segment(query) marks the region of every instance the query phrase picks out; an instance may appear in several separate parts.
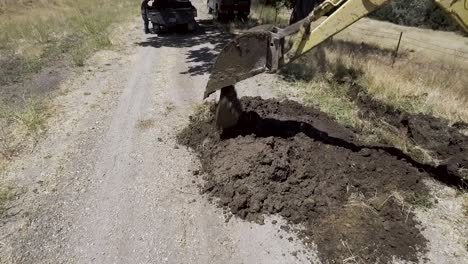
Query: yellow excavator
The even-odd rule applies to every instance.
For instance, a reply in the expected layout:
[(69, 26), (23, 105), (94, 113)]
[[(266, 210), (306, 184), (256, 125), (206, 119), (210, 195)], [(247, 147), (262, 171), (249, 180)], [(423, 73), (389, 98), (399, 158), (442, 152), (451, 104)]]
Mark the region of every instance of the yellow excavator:
[[(204, 99), (216, 91), (220, 90), (220, 97), (217, 108), (216, 117), (217, 126), (222, 130), (236, 125), (242, 111), (234, 86), (238, 82), (264, 72), (273, 73), (283, 66), (291, 62), (367, 15), (383, 6), (388, 0), (326, 0), (311, 11), (306, 17), (284, 28), (274, 28), (270, 31), (252, 31), (241, 35), (226, 45), (217, 58), (213, 68), (204, 94)], [(433, 0), (459, 24), (464, 31), (468, 33), (468, 0)], [(329, 16), (316, 26), (312, 28), (312, 23), (325, 15)]]

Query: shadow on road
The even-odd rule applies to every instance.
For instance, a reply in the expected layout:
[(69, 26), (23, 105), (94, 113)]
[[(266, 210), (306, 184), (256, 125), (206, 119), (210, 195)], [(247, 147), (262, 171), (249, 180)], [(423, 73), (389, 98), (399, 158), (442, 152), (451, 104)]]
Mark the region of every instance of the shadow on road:
[(217, 55), (226, 44), (235, 35), (224, 31), (210, 20), (202, 20), (197, 22), (199, 23), (199, 29), (193, 33), (188, 33), (177, 31), (171, 33), (154, 35), (148, 38), (145, 41), (136, 43), (138, 46), (149, 47), (148, 46), (156, 48), (164, 47), (183, 48), (187, 48), (196, 47), (186, 52), (186, 61), (188, 64), (188, 70), (180, 73), (185, 74), (190, 74), (191, 76), (202, 75), (210, 71), (211, 68)]

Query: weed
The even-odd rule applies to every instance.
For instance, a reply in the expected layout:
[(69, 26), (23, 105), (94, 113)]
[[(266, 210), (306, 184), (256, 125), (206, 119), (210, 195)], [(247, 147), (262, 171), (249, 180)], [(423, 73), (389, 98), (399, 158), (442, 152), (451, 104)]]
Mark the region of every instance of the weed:
[(145, 130), (153, 127), (154, 125), (154, 120), (152, 119), (141, 119), (143, 120), (139, 120), (137, 124), (138, 129), (143, 130)]
[(22, 150), (27, 144), (27, 142), (32, 140), (34, 145), (37, 142), (38, 138), (45, 130), (49, 106), (44, 100), (34, 99), (30, 99), (25, 102), (23, 110), (16, 110), (0, 109), (0, 153), (3, 158), (8, 160)]
[(190, 120), (195, 121), (202, 121), (209, 120), (212, 114), (212, 112), (210, 108), (214, 105), (213, 104), (206, 102), (204, 102), (200, 104), (197, 104), (194, 106), (193, 113), (190, 117)]
[(464, 215), (468, 217), (468, 193), (465, 193), (463, 198), (463, 202), (462, 207)]
[(14, 193), (12, 188), (11, 187), (7, 187), (3, 185), (0, 185), (0, 217), (3, 217), (6, 209), (8, 208), (6, 206), (8, 202), (9, 201), (14, 197)]
[(176, 107), (175, 106), (172, 102), (167, 102), (169, 103), (166, 103), (164, 115), (166, 116), (175, 110)]
[(26, 105), (25, 110), (17, 114), (15, 114), (15, 118), (21, 123), (26, 130), (27, 134), (35, 136), (42, 132), (45, 128), (45, 123), (47, 119), (47, 107), (44, 102), (37, 99), (30, 99)]
[(412, 193), (406, 195), (405, 200), (408, 203), (418, 208), (429, 209), (433, 207), (434, 203), (433, 199), (435, 198), (429, 193)]

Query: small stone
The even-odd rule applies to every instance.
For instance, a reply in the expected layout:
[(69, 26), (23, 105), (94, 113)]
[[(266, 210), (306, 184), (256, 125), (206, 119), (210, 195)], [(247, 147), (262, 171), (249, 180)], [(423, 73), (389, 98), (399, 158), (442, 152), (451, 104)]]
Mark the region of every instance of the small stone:
[(390, 231), (391, 227), (391, 225), (389, 221), (385, 221), (383, 224), (383, 228), (387, 231)]

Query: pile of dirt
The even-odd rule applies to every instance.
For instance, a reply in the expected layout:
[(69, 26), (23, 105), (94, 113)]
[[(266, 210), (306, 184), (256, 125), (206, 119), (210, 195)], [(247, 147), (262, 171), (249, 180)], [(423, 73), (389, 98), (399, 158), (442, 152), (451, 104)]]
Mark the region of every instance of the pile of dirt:
[(381, 147), (367, 147), (359, 144), (353, 131), (343, 127), (318, 110), (290, 101), (263, 100), (259, 98), (242, 98), (241, 102), (245, 111), (238, 126), (220, 135), (214, 127), (214, 104), (206, 118), (193, 117), (190, 124), (178, 135), (178, 142), (195, 150), (201, 161), (205, 183), (202, 191), (215, 198), (217, 204), (243, 219), (262, 223), (265, 215), (279, 214), (292, 224), (301, 224), (304, 228), (299, 232), (306, 243), (313, 242), (317, 244), (319, 255), (325, 262), (340, 262), (350, 258), (367, 263), (372, 262), (390, 262), (395, 258), (417, 262), (418, 254), (425, 251), (427, 241), (420, 233), (414, 214), (403, 206), (405, 195), (428, 194), (427, 190), (421, 179), (429, 175), (402, 156), (392, 154), (391, 148)]
[(375, 122), (383, 121), (399, 130), (416, 145), (428, 150), (433, 158), (437, 163), (437, 173), (444, 176), (439, 180), (458, 186), (467, 187), (468, 179), (468, 137), (459, 131), (468, 128), (468, 124), (460, 122), (450, 125), (448, 121), (443, 119), (423, 114), (412, 114), (401, 110), (380, 101), (367, 94), (365, 89), (356, 84), (352, 85), (348, 95), (359, 107), (361, 118)]

